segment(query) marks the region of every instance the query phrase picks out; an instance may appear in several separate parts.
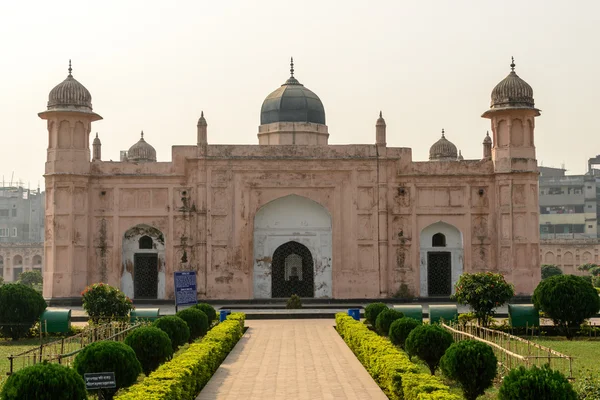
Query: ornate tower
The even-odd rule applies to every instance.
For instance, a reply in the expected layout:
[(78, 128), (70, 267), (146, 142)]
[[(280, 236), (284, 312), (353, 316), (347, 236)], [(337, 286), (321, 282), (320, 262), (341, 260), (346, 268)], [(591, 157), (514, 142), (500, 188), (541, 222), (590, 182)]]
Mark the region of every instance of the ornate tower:
[(386, 145), (386, 123), (382, 116), (382, 112), (380, 110), (379, 117), (376, 123), (376, 144), (379, 145)]
[(538, 169), (535, 154), (534, 136), (535, 118), (540, 115), (540, 110), (535, 108), (532, 88), (515, 73), (514, 58), (509, 75), (494, 88), (491, 95), (491, 107), (481, 116), (491, 120), (491, 124), (493, 140), (491, 156), (496, 174), (496, 195), (498, 243), (497, 256), (497, 266), (515, 285), (517, 293), (532, 293), (540, 280), (539, 247)]
[(93, 112), (90, 92), (72, 76), (71, 62), (69, 60), (68, 78), (51, 90), (46, 111), (39, 113), (39, 117), (47, 121), (48, 135), (49, 139), (45, 169), (46, 195), (46, 226), (44, 268), (44, 298), (77, 297), (87, 284), (88, 248), (88, 211), (90, 160), (89, 134), (92, 122), (102, 119), (99, 115)]
[(197, 144), (198, 146), (207, 144), (207, 123), (202, 110), (201, 115), (201, 116), (198, 121), (197, 126)]
[(96, 133), (96, 136), (93, 141), (93, 150), (92, 161), (101, 161), (101, 142), (98, 136), (98, 133)]

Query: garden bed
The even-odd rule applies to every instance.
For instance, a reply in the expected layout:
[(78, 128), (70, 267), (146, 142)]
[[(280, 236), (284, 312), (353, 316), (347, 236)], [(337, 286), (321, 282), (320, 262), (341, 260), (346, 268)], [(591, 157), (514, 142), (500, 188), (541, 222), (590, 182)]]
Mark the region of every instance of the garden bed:
[(213, 328), (200, 340), (192, 344), (183, 352), (179, 354), (170, 361), (162, 365), (145, 379), (138, 383), (118, 393), (114, 400), (193, 400), (210, 379), (220, 365), (242, 336), (245, 319), (244, 313), (232, 313), (226, 320)]

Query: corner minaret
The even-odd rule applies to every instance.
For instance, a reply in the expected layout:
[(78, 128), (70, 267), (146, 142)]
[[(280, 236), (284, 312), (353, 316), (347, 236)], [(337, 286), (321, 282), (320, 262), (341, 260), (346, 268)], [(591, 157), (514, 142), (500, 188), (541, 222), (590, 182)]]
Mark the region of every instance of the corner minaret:
[(382, 112), (380, 110), (379, 117), (376, 123), (376, 144), (379, 145), (386, 145), (386, 123), (382, 116)]
[(485, 139), (484, 137), (483, 146), (483, 159), (491, 159), (492, 155), (492, 140), (490, 136), (489, 135), (489, 131), (487, 131)]
[(515, 73), (515, 64), (512, 58), (510, 74), (494, 88), (491, 95), (491, 107), (482, 116), (491, 120), (492, 135), (491, 144), (487, 137), (484, 141), (484, 157), (488, 154), (487, 146), (491, 146), (491, 158), (493, 162), (495, 174), (495, 194), (497, 207), (495, 224), (498, 234), (495, 262), (499, 272), (505, 275), (507, 279), (515, 285), (515, 293), (520, 294), (532, 293), (540, 280), (539, 235), (538, 171), (535, 150), (534, 137), (535, 117), (540, 116), (540, 111), (535, 107), (532, 88)]
[(71, 64), (69, 60), (68, 77), (50, 91), (46, 110), (39, 113), (39, 117), (47, 121), (48, 137), (47, 159), (45, 167), (46, 199), (46, 224), (43, 295), (47, 298), (61, 298), (78, 297), (88, 283), (87, 270), (95, 270), (89, 263), (95, 261), (88, 257), (88, 241), (89, 201), (90, 153), (89, 138), (92, 123), (103, 118), (93, 112), (90, 92), (73, 77)]
[(101, 161), (101, 142), (98, 136), (98, 133), (96, 133), (96, 136), (93, 141), (93, 148), (92, 161)]
[(492, 158), (496, 172), (529, 171), (537, 171), (537, 166), (534, 139), (534, 131), (535, 123), (534, 118), (540, 115), (540, 110), (535, 108), (532, 88), (515, 73), (514, 57), (510, 66), (512, 70), (507, 77), (495, 86), (492, 92), (490, 109), (481, 116), (490, 119), (493, 137)]
[(201, 112), (201, 116), (198, 121), (197, 126), (197, 144), (198, 146), (207, 144), (207, 122), (204, 116), (204, 114), (202, 110)]

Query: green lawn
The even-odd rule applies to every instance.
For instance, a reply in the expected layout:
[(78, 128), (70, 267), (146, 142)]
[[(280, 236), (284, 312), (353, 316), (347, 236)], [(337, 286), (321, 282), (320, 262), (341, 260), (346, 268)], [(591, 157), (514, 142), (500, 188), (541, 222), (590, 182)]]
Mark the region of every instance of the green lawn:
[(582, 338), (576, 338), (570, 342), (563, 337), (550, 338), (534, 339), (534, 341), (542, 345), (553, 349), (566, 355), (574, 357), (573, 366), (573, 370), (574, 378), (576, 379), (587, 371), (590, 371), (596, 375), (600, 375), (600, 365), (597, 360), (600, 360), (600, 338), (596, 339)]
[[(40, 342), (39, 338), (35, 339), (22, 339), (17, 341), (13, 341), (9, 339), (4, 339), (0, 338), (0, 385), (1, 387), (3, 382), (7, 377), (7, 373), (9, 370), (9, 361), (7, 357), (10, 355), (18, 354), (38, 346)], [(14, 360), (14, 365), (15, 369), (19, 369), (23, 367), (24, 359)], [(52, 338), (50, 339), (56, 340), (56, 338)]]

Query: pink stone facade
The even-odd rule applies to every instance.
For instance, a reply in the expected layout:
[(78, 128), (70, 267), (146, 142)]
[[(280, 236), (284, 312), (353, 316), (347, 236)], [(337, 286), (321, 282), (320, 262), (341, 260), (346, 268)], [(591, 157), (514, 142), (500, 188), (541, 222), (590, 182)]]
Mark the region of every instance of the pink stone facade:
[[(100, 142), (94, 141), (93, 162), (89, 151), (92, 122), (101, 118), (88, 107), (85, 90), (80, 100), (67, 98), (64, 107), (51, 107), (39, 115), (48, 121), (49, 146), (46, 167), (46, 221), (44, 297), (52, 298), (77, 297), (87, 284), (102, 281), (120, 288), (136, 299), (136, 264), (146, 253), (157, 258), (155, 292), (143, 295), (160, 299), (174, 298), (173, 271), (196, 270), (199, 297), (210, 299), (248, 299), (272, 297), (273, 250), (285, 242), (294, 241), (306, 247), (312, 255), (313, 298), (373, 298), (393, 296), (403, 283), (417, 296), (430, 296), (429, 252), (440, 250), (432, 245), (434, 234), (444, 234), (446, 251), (451, 254), (452, 283), (463, 272), (495, 271), (503, 273), (520, 294), (531, 294), (540, 279), (538, 177), (534, 143), (534, 116), (539, 115), (536, 109), (491, 109), (483, 116), (491, 119), (492, 144), (484, 143), (480, 159), (413, 161), (411, 149), (388, 147), (385, 143), (385, 123), (381, 117), (372, 135), (375, 144), (328, 145), (328, 127), (323, 124), (290, 122), (262, 124), (258, 134), (260, 145), (208, 145), (210, 135), (203, 115), (198, 124), (198, 146), (172, 146), (171, 162), (101, 161)], [(152, 238), (150, 248), (143, 249), (143, 237)]]

